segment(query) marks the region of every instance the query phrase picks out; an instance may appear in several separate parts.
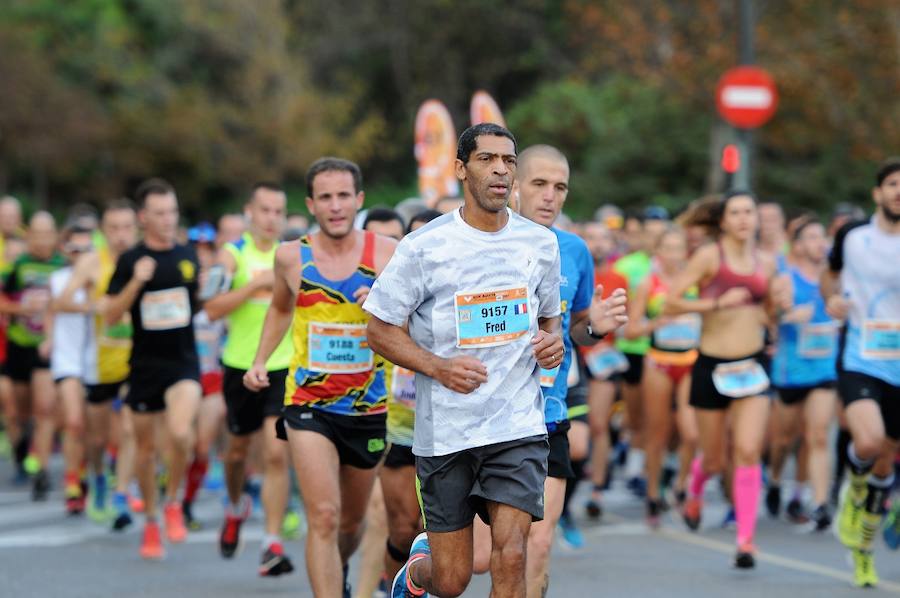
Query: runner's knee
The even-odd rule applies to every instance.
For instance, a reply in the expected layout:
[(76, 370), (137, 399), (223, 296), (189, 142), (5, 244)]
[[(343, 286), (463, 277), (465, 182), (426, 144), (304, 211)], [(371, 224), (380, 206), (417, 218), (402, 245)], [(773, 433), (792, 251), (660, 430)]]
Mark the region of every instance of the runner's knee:
[(307, 505), (307, 514), (310, 531), (321, 536), (336, 536), (340, 525), (340, 517), (339, 508), (336, 503), (329, 501), (322, 501)]

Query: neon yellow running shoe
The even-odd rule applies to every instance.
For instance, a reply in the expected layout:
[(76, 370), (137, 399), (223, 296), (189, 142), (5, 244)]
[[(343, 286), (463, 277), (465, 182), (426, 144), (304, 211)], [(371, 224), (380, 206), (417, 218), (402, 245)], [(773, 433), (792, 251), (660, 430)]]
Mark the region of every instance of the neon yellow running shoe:
[(41, 470), (41, 466), (40, 462), (36, 456), (32, 454), (26, 456), (23, 462), (23, 467), (27, 474), (33, 476), (37, 474)]
[(862, 519), (863, 505), (854, 503), (849, 496), (849, 488), (845, 487), (841, 494), (841, 500), (838, 512), (837, 521), (835, 528), (836, 534), (841, 543), (846, 547), (852, 549), (858, 548), (860, 544), (862, 533)]
[(870, 551), (855, 549), (852, 552), (852, 556), (854, 568), (854, 583), (857, 587), (864, 588), (868, 587), (873, 588), (877, 586), (879, 579), (875, 567), (873, 553)]
[(285, 539), (290, 540), (296, 539), (300, 534), (300, 530), (302, 522), (301, 516), (295, 510), (288, 510), (285, 514), (282, 527), (282, 534)]

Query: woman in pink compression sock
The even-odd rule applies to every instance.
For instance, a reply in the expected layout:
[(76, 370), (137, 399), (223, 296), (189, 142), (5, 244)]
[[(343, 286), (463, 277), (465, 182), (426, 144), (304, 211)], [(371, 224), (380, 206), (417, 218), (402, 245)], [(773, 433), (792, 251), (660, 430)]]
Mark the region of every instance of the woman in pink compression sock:
[[(682, 514), (689, 528), (696, 530), (700, 524), (704, 483), (708, 478), (721, 473), (726, 463), (726, 434), (730, 433), (734, 468), (732, 494), (737, 522), (737, 552), (734, 565), (739, 568), (755, 567), (754, 534), (762, 483), (760, 459), (769, 407), (769, 379), (761, 362), (766, 325), (779, 309), (787, 309), (791, 299), (790, 285), (778, 275), (775, 260), (755, 247), (758, 222), (756, 199), (747, 192), (732, 192), (722, 198), (702, 202), (692, 208), (686, 219), (690, 225), (707, 225), (716, 241), (700, 248), (693, 254), (683, 274), (672, 284), (664, 309), (667, 314), (700, 313), (703, 319), (699, 356), (693, 367), (690, 402), (696, 411), (701, 455), (693, 464), (688, 496)], [(684, 298), (686, 291), (695, 284), (701, 289), (699, 299)]]

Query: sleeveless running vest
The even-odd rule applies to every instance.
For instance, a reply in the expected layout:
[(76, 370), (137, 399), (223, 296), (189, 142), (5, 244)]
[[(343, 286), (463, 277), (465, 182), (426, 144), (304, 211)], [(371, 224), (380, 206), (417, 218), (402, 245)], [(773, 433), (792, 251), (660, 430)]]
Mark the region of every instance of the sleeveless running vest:
[[(246, 370), (251, 367), (259, 344), (266, 312), (271, 301), (271, 290), (260, 290), (228, 315), (228, 334), (222, 357), (222, 363), (230, 368)], [(273, 244), (272, 248), (264, 252), (258, 249), (250, 233), (244, 233), (238, 241), (225, 244), (224, 249), (230, 253), (235, 260), (236, 266), (232, 280), (231, 289), (238, 289), (247, 285), (258, 273), (273, 269), (277, 244)], [(290, 362), (292, 350), (290, 336), (286, 334), (266, 363), (267, 371), (274, 371), (286, 369)]]
[[(669, 323), (654, 330), (650, 336), (651, 345), (650, 352), (657, 362), (675, 365), (690, 365), (695, 361), (699, 344), (702, 321), (700, 315), (691, 313), (672, 318)], [(646, 314), (648, 318), (654, 319), (662, 315), (664, 303), (669, 290), (668, 285), (656, 272), (652, 272), (648, 280), (649, 287), (647, 301)], [(690, 299), (696, 299), (698, 295), (697, 287), (691, 287), (684, 293), (684, 297)]]
[[(117, 323), (110, 325), (106, 324), (102, 315), (94, 315), (94, 328), (97, 360), (96, 369), (96, 383), (101, 384), (116, 383), (124, 381), (129, 375), (129, 361), (132, 343), (132, 326), (130, 320), (130, 315), (127, 311), (122, 319)], [(116, 264), (106, 247), (102, 247), (98, 249), (99, 267), (99, 275), (93, 291), (94, 301), (106, 295), (109, 283), (115, 270)]]
[(367, 343), (366, 328), (369, 316), (355, 300), (354, 293), (361, 287), (371, 287), (375, 280), (375, 233), (366, 232), (361, 261), (352, 275), (338, 282), (327, 279), (317, 270), (309, 237), (305, 235), (300, 241), (301, 277), (292, 326), (293, 352), (286, 384), (285, 405), (306, 406), (339, 415), (355, 416), (382, 414), (386, 411), (386, 380), (384, 359), (372, 352)]
[(700, 291), (700, 297), (706, 299), (716, 299), (730, 289), (736, 287), (746, 287), (751, 294), (751, 304), (759, 304), (763, 302), (768, 291), (768, 281), (762, 270), (758, 254), (754, 253), (754, 270), (752, 274), (740, 274), (731, 269), (727, 263), (723, 248), (721, 243), (717, 243), (719, 254), (719, 267), (714, 276)]

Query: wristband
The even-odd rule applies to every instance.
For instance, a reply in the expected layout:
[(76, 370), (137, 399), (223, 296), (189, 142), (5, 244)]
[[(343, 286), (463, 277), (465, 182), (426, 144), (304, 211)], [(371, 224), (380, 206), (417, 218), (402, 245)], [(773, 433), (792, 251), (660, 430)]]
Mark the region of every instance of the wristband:
[(600, 340), (606, 337), (608, 335), (604, 334), (597, 334), (593, 331), (592, 326), (590, 322), (588, 322), (587, 327), (587, 333), (590, 337), (595, 339)]

